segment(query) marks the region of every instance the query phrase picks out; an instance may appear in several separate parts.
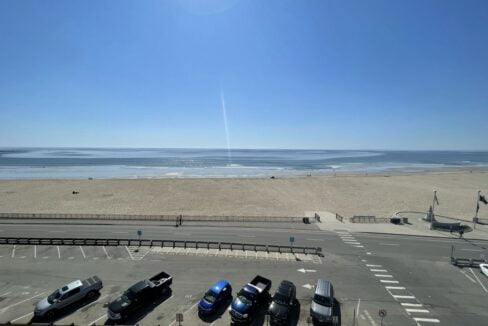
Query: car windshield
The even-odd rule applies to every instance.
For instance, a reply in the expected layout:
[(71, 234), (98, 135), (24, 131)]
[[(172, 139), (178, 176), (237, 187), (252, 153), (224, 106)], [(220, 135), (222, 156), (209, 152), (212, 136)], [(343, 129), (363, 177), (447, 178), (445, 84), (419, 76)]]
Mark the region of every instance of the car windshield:
[(48, 301), (51, 305), (53, 303), (55, 299), (59, 299), (61, 296), (61, 292), (60, 294), (59, 289), (58, 289), (52, 293), (52, 294), (48, 296)]
[(241, 290), (237, 296), (239, 300), (245, 304), (251, 304), (253, 300), (254, 302), (255, 295), (246, 291), (242, 290)]
[(289, 300), (290, 299), (286, 296), (280, 293), (276, 293), (273, 298), (273, 301), (279, 304), (284, 305), (288, 304)]
[(321, 305), (329, 307), (331, 306), (331, 303), (330, 298), (315, 294), (313, 298), (313, 301), (318, 304)]
[(208, 302), (212, 303), (216, 301), (217, 297), (217, 294), (214, 292), (210, 290), (205, 294), (204, 299), (205, 300)]

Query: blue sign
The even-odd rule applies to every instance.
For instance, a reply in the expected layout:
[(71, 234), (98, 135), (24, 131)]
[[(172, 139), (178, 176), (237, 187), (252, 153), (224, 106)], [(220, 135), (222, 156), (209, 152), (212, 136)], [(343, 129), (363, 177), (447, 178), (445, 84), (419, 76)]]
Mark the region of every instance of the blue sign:
[(289, 239), (289, 240), (292, 244), (295, 240), (295, 239), (292, 235)]
[(140, 229), (137, 230), (137, 235), (140, 236), (142, 235), (142, 230)]

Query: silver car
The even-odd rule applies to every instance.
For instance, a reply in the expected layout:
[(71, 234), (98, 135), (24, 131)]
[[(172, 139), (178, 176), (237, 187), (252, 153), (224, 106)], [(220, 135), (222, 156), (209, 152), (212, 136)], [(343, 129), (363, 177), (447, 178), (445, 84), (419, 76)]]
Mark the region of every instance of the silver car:
[(332, 324), (334, 319), (333, 317), (334, 303), (334, 290), (332, 284), (328, 281), (323, 279), (319, 279), (315, 288), (315, 292), (312, 301), (310, 310), (310, 314), (312, 318), (315, 323), (324, 324)]
[(77, 280), (66, 285), (56, 290), (50, 295), (37, 303), (34, 312), (34, 317), (52, 319), (53, 319), (58, 311), (74, 303), (84, 299), (93, 300), (99, 295), (99, 291), (103, 288), (103, 283), (96, 275), (83, 281)]

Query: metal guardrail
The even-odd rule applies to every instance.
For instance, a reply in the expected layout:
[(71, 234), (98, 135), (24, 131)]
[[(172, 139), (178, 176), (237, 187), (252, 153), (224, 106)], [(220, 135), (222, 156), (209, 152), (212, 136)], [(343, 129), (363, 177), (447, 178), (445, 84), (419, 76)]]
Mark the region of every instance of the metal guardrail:
[(468, 258), (460, 257), (455, 257), (454, 254), (455, 249), (453, 244), (451, 247), (451, 252), (450, 261), (452, 265), (462, 267), (474, 267), (479, 268), (479, 265), (484, 263), (488, 263), (488, 260), (481, 255), (479, 259)]
[(354, 216), (350, 218), (349, 219), (351, 223), (390, 223), (390, 218), (378, 218), (374, 216)]
[(205, 221), (228, 222), (302, 222), (303, 217), (298, 217), (294, 216), (290, 217), (284, 216), (223, 216), (171, 215), (137, 215), (115, 214), (74, 214), (64, 213), (60, 214), (40, 213), (0, 213), (0, 218), (11, 219), (74, 219), (97, 220), (134, 220), (157, 221), (175, 222), (179, 218), (181, 218), (185, 221)]
[(319, 247), (312, 247), (292, 246), (261, 244), (257, 244), (226, 242), (190, 241), (184, 240), (166, 240), (112, 239), (88, 238), (39, 238), (27, 237), (23, 238), (17, 237), (0, 237), (0, 245), (45, 245), (68, 246), (138, 246), (161, 247), (207, 249), (217, 249), (222, 250), (226, 249), (235, 250), (245, 250), (286, 253), (298, 253), (319, 255), (323, 250)]

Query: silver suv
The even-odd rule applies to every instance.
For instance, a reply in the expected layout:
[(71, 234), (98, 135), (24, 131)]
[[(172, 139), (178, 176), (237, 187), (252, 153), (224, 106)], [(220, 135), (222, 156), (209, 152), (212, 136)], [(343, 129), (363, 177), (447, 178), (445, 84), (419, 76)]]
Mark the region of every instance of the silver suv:
[(332, 284), (328, 281), (323, 279), (319, 279), (315, 288), (315, 291), (313, 296), (310, 310), (310, 314), (314, 323), (325, 324), (333, 324), (334, 296), (334, 290)]

